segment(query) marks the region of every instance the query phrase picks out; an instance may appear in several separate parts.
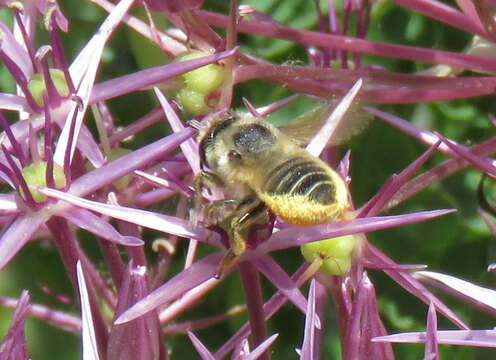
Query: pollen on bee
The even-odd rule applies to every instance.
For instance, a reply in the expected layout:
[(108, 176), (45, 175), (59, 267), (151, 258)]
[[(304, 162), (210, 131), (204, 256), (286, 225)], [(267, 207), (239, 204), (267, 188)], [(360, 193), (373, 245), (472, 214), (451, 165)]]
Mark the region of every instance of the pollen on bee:
[(343, 220), (344, 215), (348, 208), (348, 202), (336, 202), (332, 204), (323, 204), (312, 201), (306, 197), (301, 195), (292, 195), (284, 194), (282, 195), (260, 195), (261, 198), (274, 213), (289, 223), (296, 225), (314, 225), (321, 224), (332, 221), (338, 221)]

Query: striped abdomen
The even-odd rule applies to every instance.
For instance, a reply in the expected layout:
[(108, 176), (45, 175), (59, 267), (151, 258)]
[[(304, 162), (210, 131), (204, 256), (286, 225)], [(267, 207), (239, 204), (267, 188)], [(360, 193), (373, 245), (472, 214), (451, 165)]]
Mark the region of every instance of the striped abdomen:
[(271, 195), (289, 195), (291, 196), (300, 195), (305, 197), (312, 201), (323, 204), (329, 204), (335, 202), (335, 188), (333, 180), (329, 174), (328, 169), (322, 166), (317, 162), (310, 159), (297, 157), (292, 159), (287, 160), (277, 166), (267, 174), (266, 181), (263, 191)]
[(304, 225), (310, 225), (319, 224), (331, 221), (338, 221), (343, 219), (344, 214), (349, 207), (346, 187), (340, 176), (319, 160), (305, 157), (298, 157), (286, 160), (269, 170), (264, 183), (260, 188), (255, 189), (260, 198), (276, 215), (293, 224)]

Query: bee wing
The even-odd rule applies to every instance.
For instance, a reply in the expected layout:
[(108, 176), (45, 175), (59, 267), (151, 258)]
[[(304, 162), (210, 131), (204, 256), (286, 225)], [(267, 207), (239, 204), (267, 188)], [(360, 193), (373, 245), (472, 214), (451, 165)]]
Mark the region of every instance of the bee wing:
[[(303, 147), (308, 144), (324, 124), (334, 108), (337, 104), (338, 100), (332, 100), (318, 106), (307, 112), (299, 116), (290, 123), (277, 127), (281, 132), (290, 137), (298, 144)], [(328, 146), (334, 146), (342, 144), (359, 134), (368, 126), (374, 116), (362, 109), (358, 101), (348, 110), (343, 121), (340, 122), (328, 143)]]

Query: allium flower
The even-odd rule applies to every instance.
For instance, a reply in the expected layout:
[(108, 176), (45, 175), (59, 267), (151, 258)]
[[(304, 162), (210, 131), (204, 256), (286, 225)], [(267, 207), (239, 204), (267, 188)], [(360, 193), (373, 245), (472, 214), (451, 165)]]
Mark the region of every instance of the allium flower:
[[(443, 273), (422, 270), (429, 265), (468, 279), (484, 272), (481, 238), (496, 234), (489, 181), (496, 173), (492, 155), (496, 144), (489, 131), (492, 108), (480, 97), (493, 94), (496, 84), (494, 0), (456, 1), (456, 8), (435, 0), (385, 1), (352, 0), (303, 2), (270, 0), (266, 3), (226, 4), (197, 0), (179, 1), (35, 0), (0, 2), (13, 24), (0, 22), (0, 57), (12, 86), (0, 92), (0, 180), (4, 184), (0, 199), (0, 304), (15, 311), (0, 344), (0, 359), (44, 358), (25, 341), (42, 335), (24, 331), (25, 318), (33, 317), (80, 337), (82, 359), (168, 359), (198, 357), (205, 359), (335, 358), (350, 359), (440, 358), (445, 344), (470, 345), (473, 349), (496, 347), (493, 325), (472, 318), (462, 305), (451, 305), (427, 289), (432, 285), (447, 291), (472, 308), (494, 314), (494, 291)], [(310, 226), (290, 225), (270, 212), (246, 231), (246, 251), (229, 264), (224, 259), (230, 245), (228, 220), (234, 212), (203, 216), (202, 204), (233, 197), (229, 184), (202, 192), (196, 179), (205, 168), (196, 139), (199, 130), (231, 109), (267, 119), (296, 136), (307, 137), (306, 151), (334, 168), (344, 180), (345, 210), (331, 222)], [(63, 265), (41, 262), (57, 281), (37, 269), (37, 261), (25, 261), (25, 254), (33, 251), (37, 260), (56, 252)], [(393, 347), (394, 342), (425, 343), (424, 349)], [(46, 345), (50, 358), (75, 356)], [(349, 140), (352, 151), (342, 155), (337, 148)], [(23, 280), (37, 271), (36, 285)], [(445, 356), (463, 359), (450, 347)], [(2, 288), (8, 281), (18, 292)], [(54, 301), (74, 304), (69, 310)], [(428, 265), (406, 265), (402, 262), (424, 262)], [(62, 290), (68, 278), (73, 290)], [(485, 212), (475, 212), (477, 199)], [(461, 170), (472, 167), (464, 179)], [(267, 169), (252, 169), (263, 174)]]

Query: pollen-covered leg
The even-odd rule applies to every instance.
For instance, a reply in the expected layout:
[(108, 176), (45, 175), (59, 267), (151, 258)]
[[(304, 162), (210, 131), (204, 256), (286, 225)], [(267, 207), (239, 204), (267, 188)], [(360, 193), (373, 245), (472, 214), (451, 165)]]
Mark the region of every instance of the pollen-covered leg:
[(246, 250), (246, 240), (251, 226), (260, 221), (260, 219), (265, 219), (267, 215), (267, 207), (257, 199), (248, 198), (241, 202), (232, 217), (228, 231), (230, 243), (230, 247), (222, 259), (220, 263), (216, 278), (220, 278), (225, 271), (227, 269), (235, 264)]

